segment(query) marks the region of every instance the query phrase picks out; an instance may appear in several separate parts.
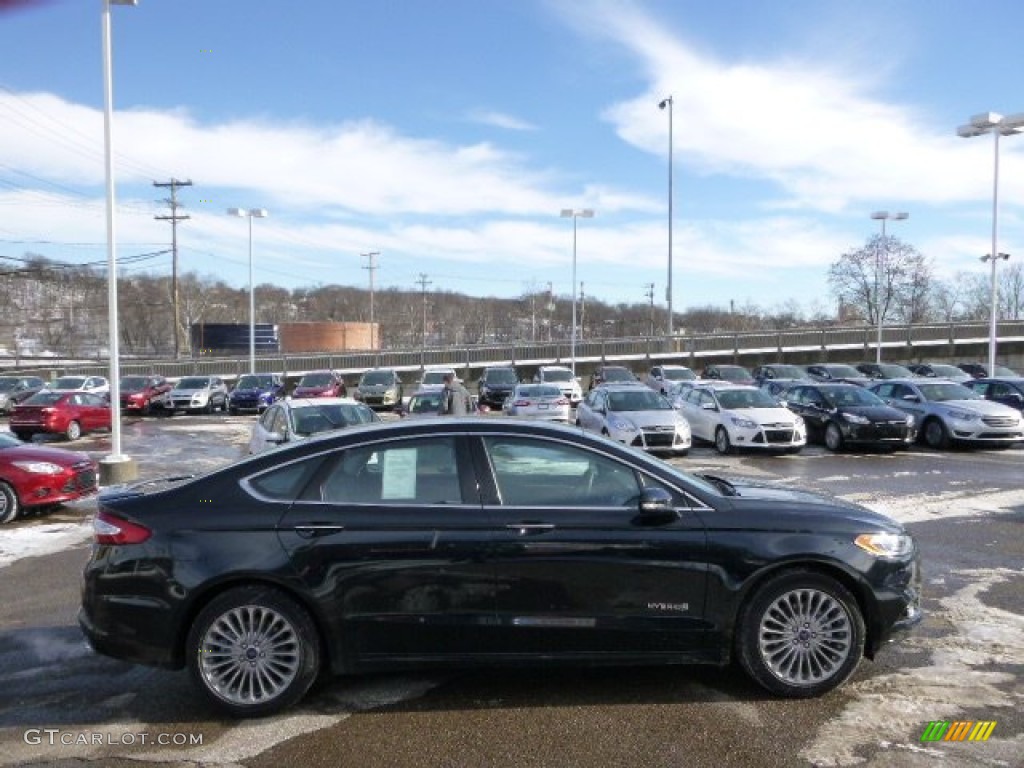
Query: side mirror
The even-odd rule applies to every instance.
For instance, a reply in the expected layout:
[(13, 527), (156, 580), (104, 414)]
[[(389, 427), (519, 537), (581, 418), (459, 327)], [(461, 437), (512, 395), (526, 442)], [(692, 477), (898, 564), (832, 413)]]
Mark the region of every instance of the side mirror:
[(701, 408), (705, 410), (709, 410), (713, 411), (717, 409), (714, 403), (707, 402), (701, 404)]
[(677, 518), (671, 494), (664, 489), (656, 488), (645, 488), (641, 493), (639, 499), (639, 514), (637, 522), (644, 525), (656, 525), (668, 523)]

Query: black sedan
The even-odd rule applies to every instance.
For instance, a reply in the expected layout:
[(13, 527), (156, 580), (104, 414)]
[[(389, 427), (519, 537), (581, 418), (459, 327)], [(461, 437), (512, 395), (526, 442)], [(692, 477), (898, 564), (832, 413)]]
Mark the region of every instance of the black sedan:
[(902, 447), (912, 444), (916, 436), (913, 417), (888, 405), (876, 395), (865, 388), (852, 384), (836, 384), (820, 383), (794, 386), (781, 395), (788, 407), (803, 418), (808, 430), (808, 439), (821, 439), (828, 449), (835, 452), (851, 444)]
[(836, 688), (895, 633), (921, 620), (919, 549), (900, 523), (860, 506), (784, 487), (760, 487), (684, 473), (657, 459), (575, 428), (524, 421), (467, 418), (402, 421), (335, 432), (242, 461), (177, 486), (145, 494), (130, 489), (101, 496), (95, 521), (95, 541), (83, 578), (80, 624), (93, 649), (119, 659), (174, 669), (186, 667), (208, 699), (234, 716), (262, 716), (299, 702), (319, 674), (469, 665), (739, 663), (759, 685), (779, 696), (811, 698)]
[(812, 381), (849, 383), (861, 386), (866, 386), (871, 383), (871, 379), (850, 365), (834, 363), (818, 363), (805, 366), (809, 377)]

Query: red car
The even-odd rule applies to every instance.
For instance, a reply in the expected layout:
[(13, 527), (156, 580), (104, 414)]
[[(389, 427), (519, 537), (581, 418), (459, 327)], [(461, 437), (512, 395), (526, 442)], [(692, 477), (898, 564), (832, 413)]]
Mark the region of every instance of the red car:
[(334, 397), (346, 397), (346, 386), (341, 375), (333, 371), (326, 370), (307, 373), (301, 378), (291, 396), (295, 398)]
[(76, 440), (84, 433), (100, 429), (111, 429), (111, 412), (109, 404), (103, 396), (86, 392), (43, 390), (13, 409), (9, 421), (10, 430), (21, 440), (28, 441), (35, 434), (45, 433), (64, 434), (68, 440)]
[(24, 509), (57, 505), (97, 492), (97, 464), (85, 454), (63, 449), (25, 444), (9, 434), (0, 433), (0, 524), (12, 522)]
[(163, 407), (169, 404), (169, 396), (172, 386), (164, 377), (155, 375), (148, 376), (126, 376), (121, 379), (119, 387), (121, 405), (125, 411), (146, 414), (150, 413), (154, 406)]

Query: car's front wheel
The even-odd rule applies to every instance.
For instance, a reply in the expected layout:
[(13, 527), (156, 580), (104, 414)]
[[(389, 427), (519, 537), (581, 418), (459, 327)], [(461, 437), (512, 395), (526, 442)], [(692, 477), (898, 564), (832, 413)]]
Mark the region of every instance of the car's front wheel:
[(926, 444), (933, 449), (944, 449), (949, 447), (950, 443), (950, 438), (948, 430), (940, 419), (933, 417), (926, 422), (924, 426), (924, 436)]
[(20, 510), (20, 502), (16, 492), (12, 486), (4, 482), (0, 482), (0, 524), (6, 524), (13, 521), (18, 517)]
[(68, 425), (65, 432), (66, 438), (70, 441), (74, 441), (80, 438), (82, 434), (82, 430), (79, 422), (72, 420)]
[(217, 706), (236, 717), (264, 716), (287, 708), (300, 700), (314, 682), (320, 669), (320, 649), (315, 625), (306, 610), (278, 589), (260, 585), (252, 585), (232, 589), (216, 597), (201, 611), (191, 628), (188, 639), (189, 668), (195, 680), (204, 692)]
[(843, 447), (843, 438), (841, 430), (835, 423), (830, 422), (826, 428), (824, 438), (826, 447), (833, 452), (841, 451)]
[(716, 449), (720, 454), (724, 455), (728, 454), (732, 451), (732, 447), (728, 432), (725, 427), (719, 426), (716, 431), (714, 443)]
[(856, 600), (846, 588), (830, 577), (809, 571), (797, 570), (782, 573), (771, 578), (758, 589), (742, 608), (737, 622), (736, 653), (741, 666), (758, 684), (776, 695), (793, 698), (805, 698), (821, 695), (841, 685), (855, 670), (863, 653), (865, 633), (865, 624)]

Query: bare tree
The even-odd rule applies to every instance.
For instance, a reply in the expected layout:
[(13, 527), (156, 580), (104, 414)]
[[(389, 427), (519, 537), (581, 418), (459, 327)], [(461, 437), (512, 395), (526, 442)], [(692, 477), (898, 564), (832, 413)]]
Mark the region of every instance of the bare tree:
[(894, 237), (873, 235), (863, 248), (845, 253), (830, 266), (828, 278), (832, 293), (846, 305), (855, 309), (869, 325), (877, 324), (880, 316), (884, 318), (897, 316), (906, 321), (927, 316), (928, 287), (932, 279), (929, 261), (914, 248)]

